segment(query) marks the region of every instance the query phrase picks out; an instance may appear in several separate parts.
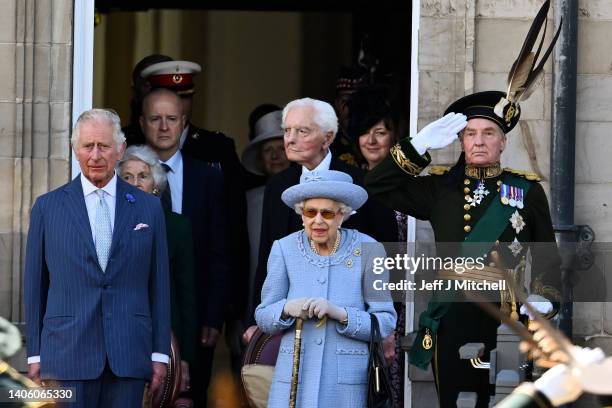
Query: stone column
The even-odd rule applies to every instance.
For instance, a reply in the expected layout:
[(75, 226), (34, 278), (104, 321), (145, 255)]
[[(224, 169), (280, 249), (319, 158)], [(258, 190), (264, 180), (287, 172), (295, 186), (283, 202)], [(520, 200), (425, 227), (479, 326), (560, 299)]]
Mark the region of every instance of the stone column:
[(23, 279), (26, 241), (30, 211), (36, 197), (64, 183), (69, 180), (70, 152), (69, 144), (71, 97), (73, 3), (69, 0), (0, 0), (0, 74), (3, 82), (0, 91), (0, 314), (14, 322), (22, 322), (24, 318), (23, 305)]

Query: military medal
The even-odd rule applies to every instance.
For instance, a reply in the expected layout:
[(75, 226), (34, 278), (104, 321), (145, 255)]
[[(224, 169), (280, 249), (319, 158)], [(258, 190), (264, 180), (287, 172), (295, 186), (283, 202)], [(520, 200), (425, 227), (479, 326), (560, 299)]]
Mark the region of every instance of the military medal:
[(432, 348), (433, 344), (433, 340), (430, 334), (430, 331), (427, 327), (426, 330), (422, 343), (423, 348), (426, 350), (428, 350)]
[(480, 180), (479, 183), (477, 187), (473, 192), (473, 196), (471, 197), (467, 195), (465, 197), (466, 201), (472, 206), (474, 207), (480, 204), (485, 196), (489, 194), (489, 192), (485, 187), (484, 183)]
[(513, 207), (516, 207), (517, 203), (516, 198), (516, 187), (512, 186), (510, 186), (510, 194), (509, 205)]
[(519, 189), (518, 191), (519, 195), (517, 202), (517, 208), (522, 209), (524, 208), (524, 203), (523, 199), (524, 191), (523, 189)]
[(523, 248), (523, 247), (517, 239), (516, 236), (514, 240), (508, 247), (512, 253), (515, 258), (520, 254)]
[(512, 215), (509, 220), (510, 221), (512, 226), (516, 232), (516, 234), (519, 234), (522, 230), (526, 224), (525, 223), (522, 217), (518, 211), (517, 209)]
[(509, 204), (508, 193), (508, 188), (509, 186), (505, 184), (502, 184), (501, 187), (501, 201), (503, 205), (507, 205)]

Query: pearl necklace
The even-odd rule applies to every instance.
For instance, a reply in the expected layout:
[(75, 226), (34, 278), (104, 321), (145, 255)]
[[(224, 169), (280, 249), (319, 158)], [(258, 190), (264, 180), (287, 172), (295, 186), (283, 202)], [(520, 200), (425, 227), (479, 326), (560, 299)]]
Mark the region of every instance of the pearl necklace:
[[(339, 228), (338, 230), (335, 242), (330, 252), (329, 256), (335, 254), (339, 246), (341, 237), (341, 231)], [(320, 255), (318, 250), (313, 240), (309, 239), (311, 249), (315, 254)]]

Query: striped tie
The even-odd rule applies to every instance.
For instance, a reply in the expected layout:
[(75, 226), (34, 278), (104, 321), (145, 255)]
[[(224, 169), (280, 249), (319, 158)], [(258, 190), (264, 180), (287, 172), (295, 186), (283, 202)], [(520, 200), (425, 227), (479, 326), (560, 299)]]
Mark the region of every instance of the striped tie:
[(112, 232), (110, 214), (107, 204), (104, 198), (104, 191), (100, 189), (95, 191), (99, 198), (96, 208), (95, 229), (95, 246), (99, 264), (103, 272), (105, 272), (108, 261), (112, 238)]

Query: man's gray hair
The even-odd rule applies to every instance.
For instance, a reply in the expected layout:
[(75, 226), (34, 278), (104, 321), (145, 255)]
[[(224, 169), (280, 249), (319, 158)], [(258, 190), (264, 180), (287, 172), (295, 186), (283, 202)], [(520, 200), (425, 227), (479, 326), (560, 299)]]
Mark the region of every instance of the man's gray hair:
[(166, 189), (167, 183), (167, 177), (166, 172), (160, 164), (158, 156), (153, 149), (146, 145), (134, 145), (127, 148), (121, 160), (117, 164), (117, 170), (118, 174), (121, 174), (121, 169), (123, 165), (129, 161), (137, 160), (143, 162), (149, 166), (154, 180), (154, 188), (158, 191), (159, 195)]
[(83, 123), (96, 122), (105, 122), (113, 126), (113, 138), (117, 146), (117, 151), (120, 151), (122, 146), (126, 139), (121, 129), (121, 123), (119, 115), (114, 110), (108, 109), (93, 109), (82, 112), (77, 120), (72, 132), (71, 143), (74, 150), (78, 144), (80, 133), (80, 128)]
[[(332, 200), (333, 201), (337, 204), (339, 208), (339, 212), (343, 215), (343, 222), (347, 220), (352, 214), (353, 213), (353, 209), (347, 205), (343, 203), (338, 201)], [(305, 200), (299, 202), (294, 205), (294, 209), (297, 214), (301, 216), (302, 215), (305, 204)]]
[(310, 108), (314, 110), (314, 115), (313, 120), (321, 129), (324, 133), (331, 132), (333, 133), (333, 139), (336, 135), (338, 130), (338, 118), (332, 106), (328, 103), (320, 100), (309, 98), (303, 98), (301, 99), (297, 99), (290, 102), (284, 107), (282, 114), (282, 122), (284, 126), (287, 113), (293, 108), (301, 107), (302, 108)]

